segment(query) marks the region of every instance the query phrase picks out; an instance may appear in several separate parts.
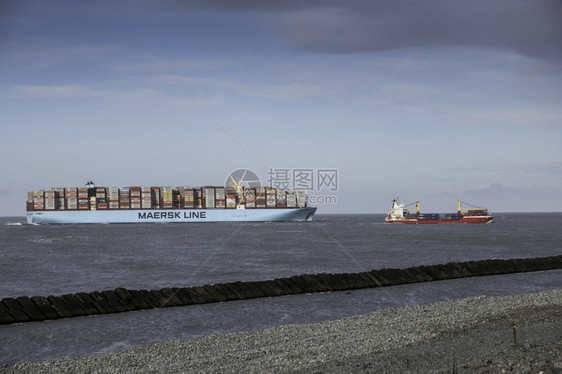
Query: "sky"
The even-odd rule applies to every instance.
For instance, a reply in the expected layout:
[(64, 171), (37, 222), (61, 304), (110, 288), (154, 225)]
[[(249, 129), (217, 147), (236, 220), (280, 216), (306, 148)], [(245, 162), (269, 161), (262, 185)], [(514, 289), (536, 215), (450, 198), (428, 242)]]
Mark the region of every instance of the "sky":
[(246, 168), (256, 173), (263, 185), (282, 183), (308, 187), (320, 214), (385, 213), (396, 196), (407, 204), (420, 200), (424, 212), (455, 212), (457, 199), (496, 212), (562, 212), (562, 3), (558, 1), (481, 0), (327, 1), (95, 1), (0, 1), (0, 216), (24, 216), (27, 191), (81, 185), (92, 179), (98, 186), (180, 186), (223, 185), (232, 171)]

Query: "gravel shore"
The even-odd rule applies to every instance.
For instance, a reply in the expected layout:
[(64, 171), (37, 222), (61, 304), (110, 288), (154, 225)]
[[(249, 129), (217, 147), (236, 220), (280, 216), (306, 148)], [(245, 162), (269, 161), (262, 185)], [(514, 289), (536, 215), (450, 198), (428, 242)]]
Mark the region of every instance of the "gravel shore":
[[(158, 373), (167, 372), (206, 373), (410, 373), (496, 373), (500, 372), (531, 373), (562, 373), (562, 289), (532, 294), (496, 297), (479, 297), (442, 302), (426, 305), (376, 311), (368, 314), (310, 325), (287, 325), (266, 330), (208, 336), (200, 339), (139, 346), (124, 352), (91, 356), (68, 358), (36, 363), (28, 363), (0, 367), (0, 373)], [(517, 341), (514, 345), (514, 324)]]

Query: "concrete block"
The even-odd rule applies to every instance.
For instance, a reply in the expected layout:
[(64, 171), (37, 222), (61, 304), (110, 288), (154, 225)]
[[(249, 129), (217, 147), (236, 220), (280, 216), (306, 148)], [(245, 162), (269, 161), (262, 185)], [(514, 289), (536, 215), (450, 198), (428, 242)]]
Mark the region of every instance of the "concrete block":
[(9, 309), (8, 307), (4, 305), (2, 300), (0, 300), (0, 324), (9, 324), (19, 322), (9, 313)]
[(80, 303), (87, 315), (95, 315), (100, 314), (103, 312), (101, 310), (96, 307), (96, 303), (95, 302), (90, 295), (90, 294), (83, 292), (81, 292), (74, 295), (74, 296)]
[(52, 296), (52, 295), (47, 297), (48, 300), (59, 316), (59, 317), (64, 318), (69, 318), (74, 316), (73, 312), (71, 311), (61, 297), (57, 296)]
[(47, 318), (41, 311), (32, 301), (29, 297), (19, 297), (15, 299), (17, 300), (17, 302), (21, 305), (26, 314), (30, 317), (32, 321), (41, 321), (47, 319)]
[(74, 297), (74, 295), (70, 294), (65, 294), (60, 297), (66, 305), (71, 312), (74, 317), (84, 316), (88, 315), (82, 306), (80, 300)]

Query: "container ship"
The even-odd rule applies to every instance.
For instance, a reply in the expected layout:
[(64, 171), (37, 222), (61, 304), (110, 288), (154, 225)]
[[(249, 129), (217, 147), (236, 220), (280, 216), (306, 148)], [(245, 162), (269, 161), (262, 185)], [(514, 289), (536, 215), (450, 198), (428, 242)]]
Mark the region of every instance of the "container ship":
[(26, 217), (29, 224), (121, 223), (137, 223), (208, 222), (222, 222), (245, 221), (261, 222), (272, 221), (310, 221), (317, 208), (308, 206), (308, 197), (306, 191), (279, 189), (272, 187), (244, 187), (241, 182), (231, 182), (229, 187), (209, 186), (198, 187), (182, 186), (174, 188), (168, 186), (150, 187), (131, 186), (127, 187), (96, 187), (93, 182), (88, 182), (84, 188), (72, 187), (55, 188), (28, 192)]
[[(456, 213), (448, 213), (444, 214), (434, 213), (420, 213), (420, 204), (418, 200), (416, 203), (416, 212), (411, 212), (397, 199), (393, 200), (392, 208), (388, 213), (385, 220), (388, 223), (419, 224), (463, 223), (488, 223), (492, 222), (493, 218), (492, 214), (485, 208), (473, 207), (469, 209), (462, 209), (462, 202), (458, 200), (458, 208)], [(467, 205), (471, 204), (463, 203)]]

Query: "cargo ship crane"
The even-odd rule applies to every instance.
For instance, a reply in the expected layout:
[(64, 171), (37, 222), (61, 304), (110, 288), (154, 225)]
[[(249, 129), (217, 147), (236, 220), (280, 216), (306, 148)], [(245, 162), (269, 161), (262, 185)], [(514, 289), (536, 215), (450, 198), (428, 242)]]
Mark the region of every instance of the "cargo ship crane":
[[(469, 213), (476, 213), (485, 214), (489, 213), (487, 208), (480, 207), (458, 200), (458, 214)], [(462, 208), (462, 204), (468, 205), (468, 206), (472, 208), (473, 209), (464, 209), (464, 213)]]
[(236, 209), (245, 209), (244, 199), (243, 186), (243, 181), (241, 180), (237, 180), (237, 181), (231, 178), (230, 179), (229, 183), (230, 187), (234, 189), (236, 193), (237, 198)]

